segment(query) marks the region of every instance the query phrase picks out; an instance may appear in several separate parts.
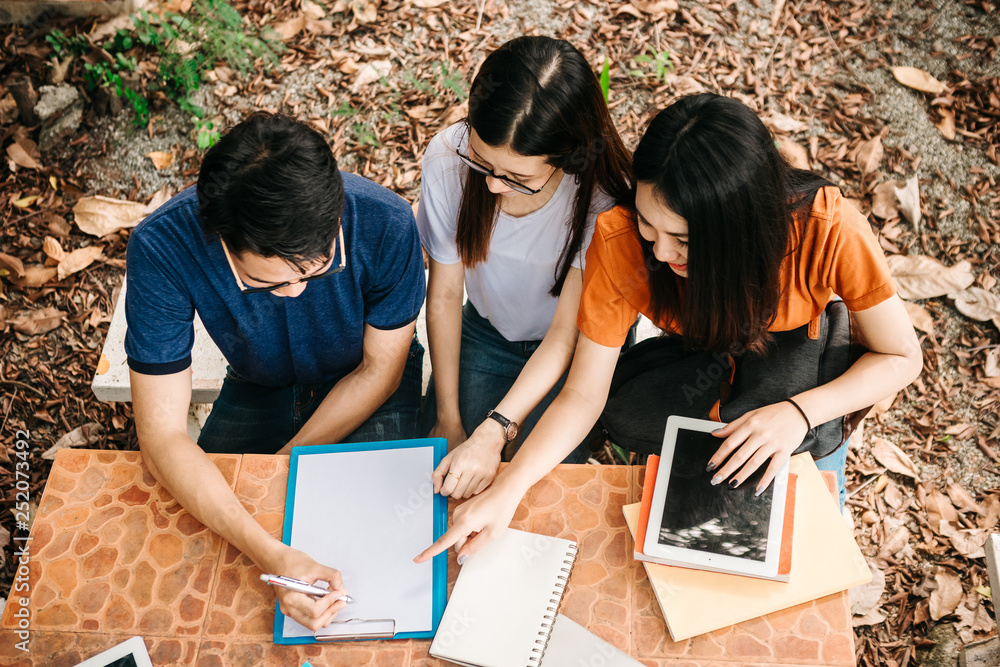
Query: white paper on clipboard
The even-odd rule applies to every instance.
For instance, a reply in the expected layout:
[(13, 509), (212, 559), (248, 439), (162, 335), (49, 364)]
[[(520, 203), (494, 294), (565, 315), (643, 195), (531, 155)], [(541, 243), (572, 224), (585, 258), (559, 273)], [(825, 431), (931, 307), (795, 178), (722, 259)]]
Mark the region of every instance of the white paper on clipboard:
[[(395, 620), (395, 634), (433, 630), (433, 562), (415, 564), (412, 559), (434, 541), (434, 498), (431, 474), (434, 468), (434, 446), (423, 447), (310, 454), (299, 454), (295, 483), (290, 545), (312, 556), (317, 561), (341, 571), (345, 588), (356, 601), (346, 606), (331, 625), (322, 630), (323, 634), (365, 635), (369, 619), (374, 633), (385, 626), (384, 619)], [(287, 638), (312, 637), (314, 632), (285, 616), (282, 634)]]

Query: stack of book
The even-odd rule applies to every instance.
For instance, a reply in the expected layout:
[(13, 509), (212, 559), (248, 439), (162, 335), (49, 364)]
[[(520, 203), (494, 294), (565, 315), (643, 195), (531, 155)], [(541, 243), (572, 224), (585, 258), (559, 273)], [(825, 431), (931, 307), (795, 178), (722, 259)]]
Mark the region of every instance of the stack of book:
[[(635, 559), (642, 561), (673, 641), (678, 641), (833, 594), (870, 581), (870, 570), (839, 510), (835, 495), (807, 453), (793, 457), (784, 472), (765, 493), (755, 497), (752, 485), (740, 495), (718, 498), (730, 489), (723, 484), (712, 486), (703, 462), (687, 466), (681, 454), (666, 446), (671, 437), (669, 427), (663, 457), (649, 457), (641, 502), (623, 507), (624, 516), (635, 541)], [(704, 480), (696, 483), (687, 478), (696, 479), (695, 469)], [(706, 495), (703, 485), (713, 490)]]

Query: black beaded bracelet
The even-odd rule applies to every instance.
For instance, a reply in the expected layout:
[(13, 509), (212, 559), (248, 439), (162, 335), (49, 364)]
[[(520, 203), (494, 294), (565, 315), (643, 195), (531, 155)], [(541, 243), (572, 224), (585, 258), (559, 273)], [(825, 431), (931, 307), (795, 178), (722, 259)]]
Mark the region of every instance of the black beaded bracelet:
[(794, 406), (798, 411), (801, 415), (805, 421), (807, 425), (807, 431), (811, 431), (812, 428), (811, 423), (808, 417), (802, 408), (792, 399), (790, 398), (784, 400), (788, 402)]

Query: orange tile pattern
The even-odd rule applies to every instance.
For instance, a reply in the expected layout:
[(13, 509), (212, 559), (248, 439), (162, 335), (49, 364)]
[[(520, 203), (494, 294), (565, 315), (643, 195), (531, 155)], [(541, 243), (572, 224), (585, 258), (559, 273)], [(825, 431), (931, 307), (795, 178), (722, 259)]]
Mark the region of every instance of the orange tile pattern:
[[(355, 642), (329, 645), (276, 646), (271, 643), (275, 596), (258, 578), (260, 572), (247, 558), (192, 519), (142, 467), (137, 453), (64, 450), (56, 458), (32, 533), (31, 602), (32, 619), (30, 653), (15, 649), (13, 605), (9, 605), (0, 624), (0, 665), (50, 666), (72, 665), (135, 634), (143, 635), (156, 665), (212, 667), (235, 665), (299, 665), (308, 660), (314, 667), (397, 666), (428, 667), (448, 664), (428, 656), (429, 640)], [(581, 549), (560, 611), (650, 667), (802, 667), (854, 665), (854, 643), (845, 593), (677, 643), (671, 642), (642, 567), (630, 557), (633, 545), (620, 506), (639, 500), (644, 469), (612, 466), (561, 466), (531, 489), (515, 514), (512, 527), (576, 540)], [(248, 455), (213, 457), (251, 515), (273, 536), (281, 536), (288, 465), (288, 457)], [(448, 566), (450, 590), (458, 571), (452, 552)]]

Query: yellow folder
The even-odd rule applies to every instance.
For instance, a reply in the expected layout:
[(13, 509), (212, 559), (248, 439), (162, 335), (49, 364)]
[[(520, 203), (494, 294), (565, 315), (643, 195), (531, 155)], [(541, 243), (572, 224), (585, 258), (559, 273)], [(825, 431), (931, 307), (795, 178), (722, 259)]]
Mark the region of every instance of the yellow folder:
[[(791, 575), (787, 583), (644, 562), (647, 574), (673, 640), (678, 641), (829, 595), (871, 581), (871, 573), (849, 527), (845, 524), (838, 507), (811, 457), (806, 453), (791, 458), (790, 471), (798, 475), (795, 504)], [(622, 507), (625, 518), (634, 540), (639, 517), (640, 502)]]

